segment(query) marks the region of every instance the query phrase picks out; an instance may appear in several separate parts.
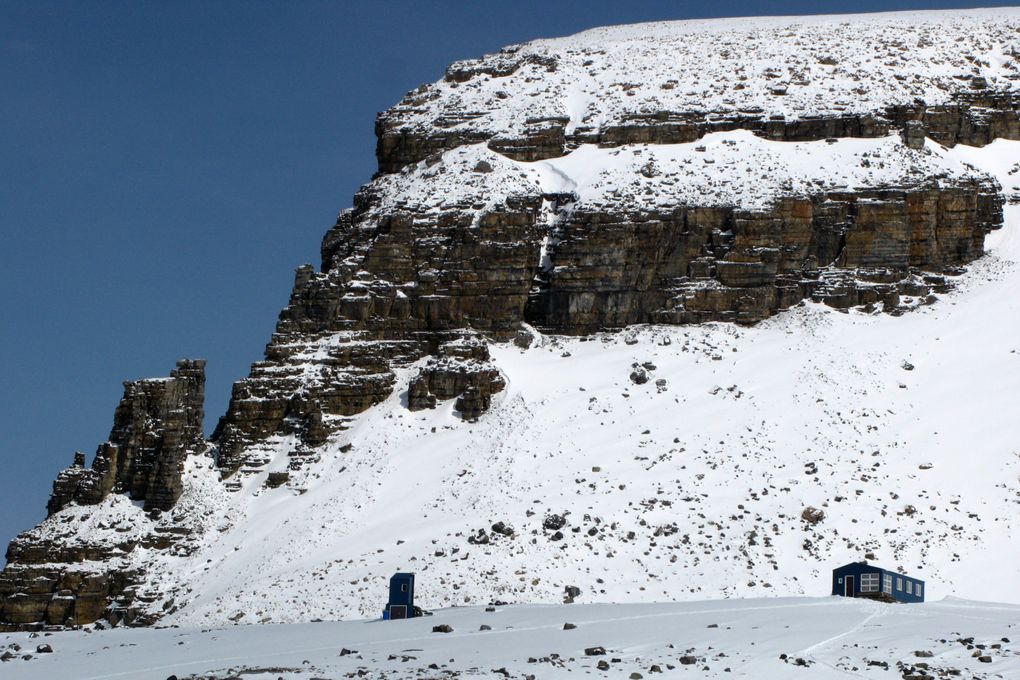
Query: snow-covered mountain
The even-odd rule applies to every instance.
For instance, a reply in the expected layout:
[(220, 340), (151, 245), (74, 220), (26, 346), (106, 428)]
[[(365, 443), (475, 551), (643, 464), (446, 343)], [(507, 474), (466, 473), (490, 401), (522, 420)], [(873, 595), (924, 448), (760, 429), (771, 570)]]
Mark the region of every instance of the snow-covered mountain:
[[(1020, 603), (1020, 570), (1011, 541), (1020, 523), (1020, 205), (1020, 125), (1016, 41), (1020, 10), (638, 24), (532, 43), (451, 67), (443, 82), (426, 86), (380, 117), (380, 173), (323, 239), (321, 272), (303, 266), (264, 359), (240, 382), (211, 442), (201, 441), (201, 362), (181, 363), (170, 378), (129, 384), (110, 437), (89, 469), (80, 461), (57, 480), (49, 518), (13, 541), (0, 582), (0, 621), (13, 629), (109, 621), (204, 626), (238, 623), (290, 623), (378, 616), (393, 571), (417, 571), (419, 603), (427, 609), (490, 603), (635, 603), (826, 595), (832, 567), (864, 558), (926, 579), (928, 600), (949, 596)], [(877, 604), (774, 600), (741, 615), (737, 603), (577, 610), (625, 629), (632, 614), (645, 631), (661, 612), (718, 611), (751, 628), (773, 620), (772, 607), (804, 609), (805, 621), (832, 620), (780, 645), (793, 657), (834, 634), (853, 636), (849, 621), (878, 615)], [(981, 605), (946, 603), (919, 614), (938, 636), (956, 609), (980, 618)], [(866, 652), (830, 648), (812, 663), (864, 667)], [(547, 627), (573, 610), (521, 609), (519, 626)], [(903, 656), (915, 638), (902, 638), (888, 653)], [(527, 644), (512, 654), (543, 655)]]

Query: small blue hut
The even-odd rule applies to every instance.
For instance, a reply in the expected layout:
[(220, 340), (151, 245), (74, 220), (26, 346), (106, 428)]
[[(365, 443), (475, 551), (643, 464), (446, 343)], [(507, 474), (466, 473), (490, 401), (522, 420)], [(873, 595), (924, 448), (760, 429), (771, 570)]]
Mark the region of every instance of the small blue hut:
[(413, 618), (418, 615), (418, 608), (414, 606), (414, 573), (396, 573), (390, 578), (389, 595), (389, 600), (383, 612), (383, 620), (389, 620)]
[(832, 579), (832, 595), (839, 596), (869, 598), (892, 602), (919, 603), (924, 601), (924, 581), (862, 562), (853, 562), (833, 570)]

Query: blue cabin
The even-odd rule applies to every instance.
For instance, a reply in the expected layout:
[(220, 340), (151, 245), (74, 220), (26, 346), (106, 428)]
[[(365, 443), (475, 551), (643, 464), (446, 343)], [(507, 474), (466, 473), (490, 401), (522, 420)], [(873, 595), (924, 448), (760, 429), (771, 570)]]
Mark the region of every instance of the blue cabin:
[(384, 610), (383, 616), (384, 620), (389, 620), (413, 618), (418, 615), (418, 610), (414, 605), (414, 573), (396, 573), (390, 578), (389, 595), (389, 600)]
[(832, 579), (832, 595), (837, 596), (870, 598), (890, 602), (919, 603), (924, 601), (924, 581), (862, 562), (854, 562), (833, 570)]

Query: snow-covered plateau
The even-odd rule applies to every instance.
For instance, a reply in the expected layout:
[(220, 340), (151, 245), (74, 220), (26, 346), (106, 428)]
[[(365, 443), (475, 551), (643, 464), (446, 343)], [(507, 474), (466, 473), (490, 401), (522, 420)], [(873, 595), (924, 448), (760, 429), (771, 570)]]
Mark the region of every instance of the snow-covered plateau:
[(930, 105), (949, 103), (954, 92), (970, 88), (973, 80), (992, 88), (1011, 87), (1018, 74), (1014, 55), (1019, 48), (1020, 9), (1013, 8), (986, 9), (791, 17), (764, 17), (652, 23), (597, 28), (567, 37), (531, 41), (481, 58), (453, 63), (442, 81), (411, 91), (391, 113), (402, 130), (429, 130), (439, 125), (446, 131), (483, 132), (489, 136), (515, 134), (534, 121), (567, 118), (567, 135), (582, 130), (597, 130), (628, 119), (662, 112), (763, 113), (788, 119), (876, 111), (887, 105), (906, 104), (921, 100)]

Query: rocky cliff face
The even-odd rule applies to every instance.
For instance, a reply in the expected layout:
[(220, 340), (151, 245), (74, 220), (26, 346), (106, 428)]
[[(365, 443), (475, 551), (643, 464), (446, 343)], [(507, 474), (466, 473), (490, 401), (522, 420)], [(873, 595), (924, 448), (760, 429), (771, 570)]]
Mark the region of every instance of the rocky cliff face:
[(124, 395), (114, 414), (114, 424), (108, 440), (98, 448), (91, 469), (86, 469), (84, 454), (76, 453), (73, 465), (59, 473), (47, 509), (51, 516), (71, 503), (94, 505), (100, 503), (114, 491), (128, 495), (132, 500), (143, 501), (145, 510), (170, 510), (182, 493), (181, 473), (186, 456), (203, 451), (206, 445), (203, 434), (205, 362), (201, 360), (181, 360), (168, 378), (126, 382)]
[[(783, 115), (747, 114), (735, 109), (709, 113), (702, 111), (661, 111), (626, 114), (621, 122), (607, 124), (602, 128), (568, 131), (569, 117), (532, 119), (520, 136), (503, 136), (497, 131), (475, 129), (474, 124), (480, 116), (463, 113), (456, 131), (413, 131), (402, 114), (410, 111), (418, 114), (419, 93), (408, 95), (398, 108), (381, 114), (376, 124), (378, 139), (377, 150), (380, 172), (394, 172), (449, 149), (483, 141), (494, 151), (518, 160), (531, 161), (560, 157), (584, 144), (615, 146), (630, 144), (674, 144), (694, 142), (713, 132), (749, 130), (772, 141), (812, 141), (843, 137), (878, 138), (909, 127), (943, 145), (952, 146), (959, 144), (982, 146), (998, 138), (1016, 139), (1020, 134), (1020, 99), (1012, 92), (963, 91), (953, 92), (950, 103), (930, 106), (922, 102), (884, 106), (874, 111), (851, 114), (818, 113), (790, 121)], [(757, 110), (759, 106), (749, 104), (748, 109)]]
[[(945, 160), (936, 147), (911, 149), (894, 135), (873, 141), (837, 140), (812, 144), (769, 142), (743, 132), (706, 138), (704, 145), (647, 146), (619, 149), (582, 148), (566, 159), (532, 163), (511, 160), (478, 143), (370, 183), (324, 239), (322, 273), (301, 269), (264, 361), (236, 386), (233, 401), (218, 430), (223, 470), (258, 469), (258, 456), (248, 465), (241, 451), (273, 434), (296, 433), (311, 447), (345, 428), (345, 419), (383, 400), (392, 391), (394, 368), (437, 353), (444, 344), (467, 332), (503, 342), (515, 336), (523, 321), (551, 333), (581, 334), (645, 323), (754, 322), (810, 298), (840, 308), (864, 305), (896, 314), (948, 285), (945, 276), (982, 254), (984, 235), (1002, 225), (1002, 198), (996, 182)], [(425, 403), (416, 382), (411, 399), (415, 406)]]
[[(53, 522), (79, 521), (60, 512), (70, 505), (86, 507), (103, 504), (113, 493), (144, 504), (144, 510), (155, 516), (174, 507), (183, 491), (182, 475), (186, 458), (203, 452), (207, 447), (203, 433), (205, 362), (200, 360), (179, 360), (169, 378), (124, 382), (124, 395), (116, 409), (109, 439), (99, 446), (91, 468), (85, 468), (85, 454), (75, 453), (73, 465), (58, 474), (47, 508)], [(120, 535), (120, 541), (65, 541), (48, 533), (27, 532), (13, 540), (6, 553), (8, 565), (0, 576), (0, 628), (78, 625), (106, 617), (116, 621), (129, 609), (130, 589), (138, 580), (137, 572), (124, 568), (117, 558), (143, 544), (126, 525), (113, 530)], [(149, 539), (144, 547), (156, 547), (160, 542)], [(107, 568), (93, 568), (106, 562)]]
[[(939, 144), (984, 144), (998, 137), (1020, 138), (1017, 59), (1009, 47), (1020, 21), (976, 12), (961, 23), (867, 18), (858, 31), (846, 32), (838, 20), (769, 20), (751, 33), (724, 22), (625, 27), (525, 45), (451, 66), (442, 82), (420, 88), (378, 119), (379, 176), (362, 189), (323, 240), (320, 270), (302, 266), (263, 359), (234, 387), (230, 405), (213, 434), (221, 490), (238, 490), (246, 477), (264, 472), (272, 446), (289, 441), (289, 472), (299, 472), (362, 413), (392, 395), (400, 371), (416, 369), (406, 393), (406, 408), (422, 411), (450, 399), (465, 420), (479, 419), (506, 383), (486, 344), (527, 338), (526, 323), (548, 333), (577, 335), (641, 324), (682, 324), (719, 321), (753, 324), (804, 300), (897, 314), (933, 300), (967, 264), (982, 255), (985, 235), (1002, 225), (1002, 193), (996, 181), (950, 158)], [(160, 613), (136, 606), (135, 586), (146, 582), (147, 558), (122, 558), (136, 547), (189, 552), (189, 514), (179, 509), (185, 465), (202, 453), (203, 362), (180, 362), (169, 379), (127, 383), (111, 435), (87, 470), (83, 455), (57, 477), (44, 526), (13, 541), (0, 583), (0, 625), (19, 627), (89, 623), (102, 616), (147, 623)], [(89, 505), (117, 506), (119, 496), (142, 502), (150, 517), (124, 522), (130, 540), (98, 542), (47, 530), (63, 522), (87, 522)], [(280, 469), (270, 487), (293, 485)]]

